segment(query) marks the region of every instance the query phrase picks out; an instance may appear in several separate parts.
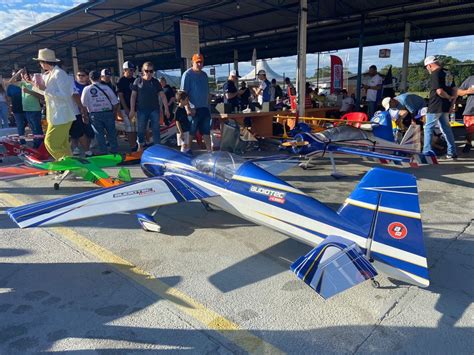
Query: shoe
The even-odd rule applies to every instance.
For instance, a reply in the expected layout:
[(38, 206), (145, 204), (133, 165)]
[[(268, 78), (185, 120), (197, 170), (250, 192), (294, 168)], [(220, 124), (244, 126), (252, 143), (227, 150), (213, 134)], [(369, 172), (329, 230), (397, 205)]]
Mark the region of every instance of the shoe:
[(445, 160), (457, 160), (457, 155), (452, 155), (448, 154), (445, 156)]
[(466, 143), (462, 151), (464, 153), (470, 153), (468, 152), (472, 149), (472, 145), (467, 143)]
[(242, 113), (248, 114), (246, 113), (251, 113), (251, 109), (249, 108), (242, 110)]
[(89, 150), (85, 152), (85, 157), (88, 158), (93, 156), (93, 152)]
[(81, 154), (81, 150), (77, 147), (75, 148), (74, 148), (73, 152), (72, 152), (74, 156), (79, 156)]

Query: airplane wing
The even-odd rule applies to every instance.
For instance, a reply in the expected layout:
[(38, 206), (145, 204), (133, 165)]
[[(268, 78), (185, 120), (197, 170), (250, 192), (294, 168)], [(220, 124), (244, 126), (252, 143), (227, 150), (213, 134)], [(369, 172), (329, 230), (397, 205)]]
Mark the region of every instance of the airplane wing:
[(46, 170), (36, 168), (27, 166), (22, 164), (17, 165), (1, 167), (0, 170), (0, 180), (6, 181), (36, 176), (43, 176), (48, 174), (48, 171)]
[(40, 202), (10, 209), (7, 212), (11, 219), (21, 228), (40, 226), (53, 224), (91, 217), (155, 207), (187, 201), (198, 200), (217, 195), (196, 185), (184, 178), (173, 175), (167, 175), (143, 180), (108, 188), (97, 189), (55, 200)]
[(273, 175), (279, 175), (284, 172), (296, 166), (300, 163), (299, 159), (293, 156), (283, 155), (276, 155), (278, 156), (273, 156), (254, 159), (250, 160), (255, 164)]
[(392, 164), (400, 166), (418, 167), (418, 163), (412, 157), (400, 156), (391, 155), (378, 152), (364, 150), (342, 146), (338, 146), (334, 149), (336, 153), (341, 153), (359, 156), (366, 160), (373, 161), (383, 164)]

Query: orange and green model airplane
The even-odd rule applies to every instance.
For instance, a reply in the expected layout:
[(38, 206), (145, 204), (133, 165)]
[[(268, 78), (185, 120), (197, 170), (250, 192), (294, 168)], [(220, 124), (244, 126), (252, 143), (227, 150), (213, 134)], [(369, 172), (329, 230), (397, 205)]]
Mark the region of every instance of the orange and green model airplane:
[(58, 172), (62, 173), (57, 182), (54, 183), (54, 189), (58, 190), (62, 181), (71, 173), (93, 183), (103, 187), (115, 186), (127, 182), (131, 182), (131, 175), (129, 169), (122, 167), (119, 172), (117, 178), (110, 177), (102, 168), (139, 163), (142, 153), (139, 152), (128, 154), (111, 154), (95, 156), (87, 158), (73, 157), (66, 157), (57, 161), (49, 162), (40, 161), (30, 156), (24, 156), (24, 162), (29, 166), (43, 171)]

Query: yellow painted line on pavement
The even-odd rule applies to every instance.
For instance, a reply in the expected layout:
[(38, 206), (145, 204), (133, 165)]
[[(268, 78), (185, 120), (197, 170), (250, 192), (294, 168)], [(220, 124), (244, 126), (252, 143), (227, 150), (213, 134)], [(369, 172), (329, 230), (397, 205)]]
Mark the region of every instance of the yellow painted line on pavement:
[[(243, 329), (237, 324), (205, 306), (179, 290), (168, 285), (158, 279), (153, 275), (97, 244), (91, 241), (70, 228), (64, 227), (50, 227), (44, 229), (49, 230), (61, 236), (82, 250), (102, 261), (117, 270), (123, 275), (149, 290), (160, 297), (172, 303), (177, 309), (198, 321), (206, 327), (219, 333), (244, 350), (251, 353), (263, 353), (280, 354), (284, 352), (248, 331)], [(0, 193), (0, 199), (8, 203), (11, 207), (23, 205), (25, 203), (10, 194)]]

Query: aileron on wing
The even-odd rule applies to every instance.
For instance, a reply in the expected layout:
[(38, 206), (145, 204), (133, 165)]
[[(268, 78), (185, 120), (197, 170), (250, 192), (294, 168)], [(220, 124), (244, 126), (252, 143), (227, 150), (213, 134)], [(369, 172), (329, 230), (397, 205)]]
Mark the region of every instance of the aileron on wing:
[(109, 188), (97, 189), (68, 197), (50, 201), (40, 202), (15, 208), (8, 210), (9, 217), (22, 228), (53, 224), (85, 218), (166, 205), (181, 202), (201, 199), (212, 196), (211, 192), (201, 188), (181, 177), (171, 175), (142, 180)]

